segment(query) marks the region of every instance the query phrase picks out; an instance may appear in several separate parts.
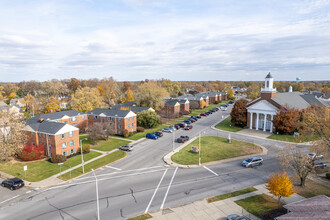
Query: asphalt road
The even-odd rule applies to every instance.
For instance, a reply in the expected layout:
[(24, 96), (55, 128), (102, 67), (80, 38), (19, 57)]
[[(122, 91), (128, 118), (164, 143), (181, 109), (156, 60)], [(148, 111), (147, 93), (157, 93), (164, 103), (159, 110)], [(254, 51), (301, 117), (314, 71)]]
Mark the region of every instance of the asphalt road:
[[(264, 156), (264, 165), (256, 168), (244, 168), (240, 166), (241, 160), (235, 160), (215, 165), (190, 169), (174, 168), (164, 164), (162, 158), (173, 149), (173, 134), (165, 134), (162, 138), (155, 140), (146, 140), (137, 144), (134, 149), (126, 158), (97, 170), (96, 174), (98, 179), (100, 210), (101, 219), (124, 219), (142, 214), (146, 212), (152, 212), (164, 208), (176, 206), (213, 196), (264, 183), (271, 173), (280, 170), (276, 152), (285, 146), (280, 142), (262, 139), (236, 134), (232, 134), (230, 138), (262, 145), (268, 149), (268, 154)], [(26, 193), (15, 199), (1, 204), (0, 219), (97, 219), (95, 179), (92, 174), (88, 174), (65, 185), (41, 190), (27, 194)], [(212, 130), (210, 126), (220, 121), (223, 114), (228, 116), (231, 107), (225, 112), (219, 111), (194, 123), (194, 128), (188, 131), (180, 130), (174, 133), (175, 137), (185, 134), (191, 138), (197, 136), (201, 130), (204, 135), (215, 135), (227, 137), (229, 132)], [(175, 148), (181, 145), (175, 142)]]

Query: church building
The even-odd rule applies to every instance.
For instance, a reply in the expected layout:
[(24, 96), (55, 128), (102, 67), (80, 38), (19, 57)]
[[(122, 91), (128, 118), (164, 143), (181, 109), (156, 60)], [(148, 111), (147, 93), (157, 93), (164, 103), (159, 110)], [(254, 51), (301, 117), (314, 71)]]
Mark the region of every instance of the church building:
[(261, 130), (265, 132), (274, 132), (273, 122), (272, 121), (274, 116), (280, 108), (288, 109), (289, 108), (300, 110), (310, 107), (312, 105), (317, 105), (325, 107), (329, 107), (330, 101), (318, 97), (312, 94), (305, 94), (300, 92), (296, 92), (292, 91), (292, 87), (289, 88), (289, 92), (279, 93), (276, 92), (276, 88), (273, 88), (273, 84), (274, 80), (271, 74), (269, 72), (265, 79), (265, 84), (261, 91), (260, 97), (252, 101), (247, 104), (247, 125), (250, 129)]

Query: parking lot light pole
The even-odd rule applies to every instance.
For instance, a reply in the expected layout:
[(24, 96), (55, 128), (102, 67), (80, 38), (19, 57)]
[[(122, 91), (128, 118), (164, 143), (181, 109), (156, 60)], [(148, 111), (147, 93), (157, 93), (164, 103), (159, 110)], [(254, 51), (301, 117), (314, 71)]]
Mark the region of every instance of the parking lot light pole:
[(174, 153), (175, 144), (174, 131), (172, 132), (173, 142), (173, 151)]
[(98, 181), (94, 171), (94, 169), (91, 169), (95, 178), (96, 184), (96, 191), (97, 205), (97, 214), (98, 218), (96, 219), (100, 220), (100, 215), (99, 206), (99, 202), (98, 187)]
[(83, 140), (87, 140), (87, 138), (83, 138), (85, 139), (81, 139), (80, 142), (81, 156), (82, 163), (83, 175), (84, 173), (84, 161), (83, 156), (82, 143)]
[(200, 140), (201, 132), (199, 132), (199, 167), (201, 164), (201, 149)]

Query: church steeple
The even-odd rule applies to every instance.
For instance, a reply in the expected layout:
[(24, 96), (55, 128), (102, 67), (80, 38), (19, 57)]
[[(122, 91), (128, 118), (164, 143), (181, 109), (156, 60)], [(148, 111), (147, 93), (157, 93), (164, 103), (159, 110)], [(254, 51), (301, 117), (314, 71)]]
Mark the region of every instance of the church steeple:
[(265, 87), (261, 89), (261, 98), (264, 99), (268, 99), (276, 96), (276, 87), (274, 90), (273, 85), (273, 80), (274, 80), (272, 76), (269, 72), (265, 78)]

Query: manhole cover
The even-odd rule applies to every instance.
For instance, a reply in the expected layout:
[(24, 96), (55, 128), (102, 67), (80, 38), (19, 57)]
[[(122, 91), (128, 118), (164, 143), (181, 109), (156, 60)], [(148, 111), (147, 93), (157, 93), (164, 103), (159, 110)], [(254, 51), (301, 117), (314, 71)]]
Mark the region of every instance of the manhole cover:
[(168, 208), (165, 209), (163, 209), (162, 212), (163, 215), (174, 212), (170, 209)]

